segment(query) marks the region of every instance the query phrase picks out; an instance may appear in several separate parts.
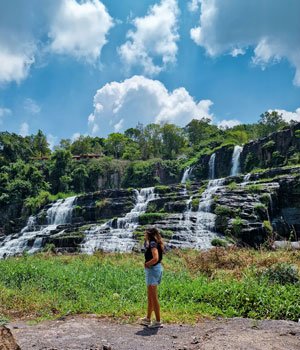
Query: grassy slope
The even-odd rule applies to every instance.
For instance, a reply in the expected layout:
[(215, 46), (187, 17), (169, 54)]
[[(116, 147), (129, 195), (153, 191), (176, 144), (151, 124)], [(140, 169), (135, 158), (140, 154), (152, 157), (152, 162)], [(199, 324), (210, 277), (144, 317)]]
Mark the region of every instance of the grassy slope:
[[(89, 313), (120, 318), (130, 321), (144, 314), (146, 303), (143, 266), (143, 256), (136, 254), (99, 254), (92, 256), (53, 256), (45, 254), (15, 258), (0, 261), (0, 319), (24, 317), (35, 318), (52, 318), (68, 314)], [(159, 289), (163, 316), (166, 321), (193, 322), (204, 316), (213, 316), (265, 318), (298, 320), (300, 312), (300, 291), (299, 284), (287, 284), (271, 283), (259, 277), (259, 271), (279, 262), (288, 262), (300, 267), (300, 252), (279, 251), (279, 252), (227, 249), (218, 248), (209, 252), (181, 251), (166, 254), (164, 261), (164, 279)]]

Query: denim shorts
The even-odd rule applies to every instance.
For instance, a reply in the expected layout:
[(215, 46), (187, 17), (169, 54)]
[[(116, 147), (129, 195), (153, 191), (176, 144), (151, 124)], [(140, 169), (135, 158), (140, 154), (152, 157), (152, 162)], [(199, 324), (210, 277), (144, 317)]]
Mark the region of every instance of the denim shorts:
[(158, 264), (149, 268), (145, 268), (145, 274), (146, 284), (147, 286), (152, 285), (159, 285), (161, 282), (163, 270), (161, 263), (158, 263)]

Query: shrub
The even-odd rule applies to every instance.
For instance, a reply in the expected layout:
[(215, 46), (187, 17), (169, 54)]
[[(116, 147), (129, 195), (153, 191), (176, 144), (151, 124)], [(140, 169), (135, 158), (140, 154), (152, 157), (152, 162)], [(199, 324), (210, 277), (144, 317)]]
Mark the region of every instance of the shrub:
[(95, 202), (95, 204), (98, 209), (102, 209), (110, 203), (110, 201), (106, 198), (99, 200)]
[(295, 136), (296, 138), (300, 138), (300, 130), (296, 130), (295, 132)]
[(262, 146), (263, 149), (268, 150), (272, 150), (274, 148), (275, 144), (276, 143), (272, 140), (271, 140), (267, 142)]
[(269, 193), (263, 193), (259, 198), (261, 202), (265, 204), (267, 206), (269, 203), (271, 198)]
[(232, 181), (234, 182), (232, 182), (227, 186), (229, 190), (233, 191), (237, 189), (238, 188), (238, 184), (237, 186), (236, 182)]
[(293, 265), (286, 263), (278, 263), (261, 272), (261, 276), (267, 278), (269, 282), (274, 283), (278, 283), (283, 285), (286, 284), (292, 284), (297, 283), (300, 281), (299, 277), (299, 273), (297, 267)]
[(262, 191), (263, 190), (263, 186), (258, 184), (251, 184), (253, 185), (249, 185), (245, 186), (245, 190), (251, 193), (258, 193)]
[(263, 220), (263, 226), (266, 231), (268, 234), (269, 235), (271, 235), (273, 231), (273, 228), (269, 220), (265, 220), (264, 222)]
[(139, 218), (139, 224), (143, 225), (152, 224), (159, 220), (165, 219), (166, 215), (165, 213), (161, 213), (157, 212), (155, 213), (145, 213), (140, 215)]
[(211, 242), (211, 245), (217, 247), (227, 247), (228, 245), (227, 241), (223, 239), (218, 238), (214, 238)]
[(198, 198), (194, 198), (191, 203), (193, 210), (196, 211), (198, 210), (200, 199)]
[(240, 234), (242, 229), (243, 223), (242, 219), (239, 217), (238, 217), (234, 219), (233, 218), (232, 225), (234, 233), (238, 235)]
[(160, 194), (164, 194), (171, 191), (170, 187), (169, 186), (159, 185), (157, 186), (155, 186), (155, 192)]
[(217, 205), (215, 209), (215, 214), (217, 215), (230, 217), (234, 217), (236, 213), (235, 210), (227, 206), (223, 205)]

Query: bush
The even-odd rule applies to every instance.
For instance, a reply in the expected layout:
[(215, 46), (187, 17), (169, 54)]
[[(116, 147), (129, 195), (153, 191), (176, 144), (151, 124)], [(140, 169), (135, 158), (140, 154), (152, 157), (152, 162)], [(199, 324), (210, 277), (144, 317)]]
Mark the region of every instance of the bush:
[(295, 132), (295, 136), (296, 138), (300, 138), (300, 130), (296, 130)]
[(228, 246), (228, 242), (226, 240), (218, 238), (214, 238), (213, 240), (212, 238), (211, 244), (212, 246), (219, 247), (226, 247)]
[(274, 148), (275, 144), (276, 143), (272, 140), (269, 141), (262, 146), (262, 149), (268, 150), (272, 150)]
[(96, 207), (101, 210), (102, 209), (107, 206), (110, 202), (109, 199), (105, 198), (100, 200), (99, 200), (95, 202)]
[(263, 220), (263, 226), (266, 231), (268, 235), (271, 235), (273, 231), (273, 228), (269, 220), (265, 220), (264, 222)]
[(139, 224), (142, 225), (152, 224), (159, 220), (165, 219), (166, 215), (165, 213), (161, 213), (155, 212), (157, 213), (145, 213), (140, 215), (139, 218)]
[(242, 229), (243, 223), (242, 219), (240, 217), (236, 217), (238, 218), (233, 219), (232, 224), (233, 230), (236, 235), (239, 235), (240, 234)]
[(299, 273), (297, 267), (293, 265), (286, 263), (278, 263), (268, 268), (261, 272), (261, 276), (267, 278), (269, 282), (274, 283), (278, 283), (283, 285), (288, 284), (294, 284), (299, 282), (300, 281), (299, 277)]
[(215, 209), (215, 214), (220, 216), (233, 217), (237, 214), (236, 213), (235, 210), (227, 206), (223, 205), (217, 205)]
[(232, 182), (227, 186), (229, 190), (233, 191), (237, 189), (238, 188), (238, 184), (237, 186), (236, 182), (232, 181), (234, 182)]
[(200, 199), (198, 198), (194, 198), (191, 203), (192, 207), (193, 210), (196, 211), (198, 210)]
[(251, 193), (258, 193), (262, 191), (263, 190), (263, 186), (258, 184), (251, 184), (253, 185), (249, 185), (245, 186), (245, 190)]
[(162, 194), (164, 194), (171, 191), (170, 187), (169, 186), (159, 185), (157, 186), (155, 186), (155, 193)]

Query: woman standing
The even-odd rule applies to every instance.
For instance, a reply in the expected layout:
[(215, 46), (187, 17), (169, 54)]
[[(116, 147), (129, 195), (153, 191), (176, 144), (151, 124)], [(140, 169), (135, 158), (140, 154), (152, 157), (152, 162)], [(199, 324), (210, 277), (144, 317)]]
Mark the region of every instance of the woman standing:
[[(157, 287), (161, 281), (163, 268), (162, 267), (161, 262), (163, 255), (164, 245), (160, 234), (157, 228), (151, 228), (145, 231), (145, 271), (147, 290), (148, 301), (147, 316), (141, 319), (140, 323), (151, 328), (158, 328), (162, 327), (160, 316), (160, 307), (158, 297), (158, 291)], [(155, 315), (156, 320), (151, 323), (151, 317), (153, 310)]]

